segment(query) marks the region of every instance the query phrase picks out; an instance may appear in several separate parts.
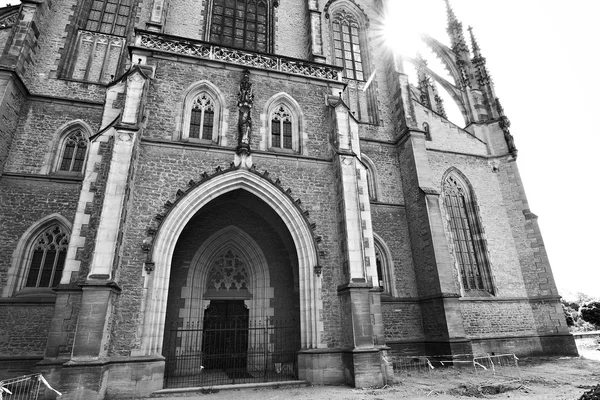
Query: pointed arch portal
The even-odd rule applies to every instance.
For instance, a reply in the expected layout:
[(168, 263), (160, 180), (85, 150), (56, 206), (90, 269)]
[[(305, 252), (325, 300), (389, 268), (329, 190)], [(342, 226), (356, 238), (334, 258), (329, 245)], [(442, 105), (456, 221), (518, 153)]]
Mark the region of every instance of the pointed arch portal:
[[(165, 218), (155, 239), (152, 253), (155, 269), (152, 274), (148, 275), (145, 283), (146, 293), (146, 302), (140, 355), (162, 355), (162, 350), (167, 310), (167, 304), (173, 257), (179, 239), (184, 229), (199, 211), (214, 199), (240, 189), (258, 198), (278, 216), (286, 227), (296, 252), (296, 257), (299, 305), (300, 333), (299, 331), (301, 349), (321, 348), (326, 347), (319, 338), (323, 329), (323, 323), (319, 316), (323, 306), (319, 296), (321, 288), (320, 280), (313, 272), (313, 268), (317, 263), (317, 254), (311, 231), (302, 215), (291, 199), (277, 187), (267, 180), (255, 173), (244, 170), (235, 170), (215, 177), (193, 189), (180, 199)], [(228, 229), (229, 243), (236, 242), (232, 238), (241, 234), (234, 229)], [(261, 258), (256, 251), (255, 254), (245, 254), (246, 258), (252, 259)], [(197, 257), (211, 253), (199, 248)], [(269, 293), (263, 293), (263, 299), (268, 299)], [(209, 241), (202, 246), (211, 246)]]

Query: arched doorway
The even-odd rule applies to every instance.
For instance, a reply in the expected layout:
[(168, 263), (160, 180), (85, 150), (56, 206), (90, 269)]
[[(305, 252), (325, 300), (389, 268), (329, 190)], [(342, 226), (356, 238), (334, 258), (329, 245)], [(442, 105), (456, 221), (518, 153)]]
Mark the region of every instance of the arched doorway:
[(292, 379), (296, 377), (296, 353), (300, 348), (300, 306), (298, 264), (298, 255), (290, 231), (276, 212), (258, 197), (243, 189), (236, 189), (216, 197), (195, 213), (180, 234), (172, 256), (165, 321), (163, 351), (166, 360), (165, 377), (166, 387), (203, 386)]

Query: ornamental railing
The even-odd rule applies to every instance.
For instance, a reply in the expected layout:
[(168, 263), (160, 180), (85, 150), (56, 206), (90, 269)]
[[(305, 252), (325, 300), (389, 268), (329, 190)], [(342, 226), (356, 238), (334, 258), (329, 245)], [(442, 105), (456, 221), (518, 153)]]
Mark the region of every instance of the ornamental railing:
[(190, 57), (213, 60), (245, 66), (327, 80), (342, 81), (342, 67), (308, 62), (303, 60), (252, 52), (221, 46), (199, 41), (164, 35), (137, 30), (134, 46), (139, 48), (178, 54)]

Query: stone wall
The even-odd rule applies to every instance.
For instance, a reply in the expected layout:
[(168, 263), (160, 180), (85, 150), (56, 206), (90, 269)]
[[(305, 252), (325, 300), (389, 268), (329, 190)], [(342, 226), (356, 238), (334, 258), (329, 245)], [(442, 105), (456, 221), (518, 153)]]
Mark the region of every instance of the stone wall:
[[(490, 164), (487, 159), (461, 155), (430, 152), (429, 157), (430, 164), (433, 175), (433, 181), (437, 189), (441, 191), (443, 175), (452, 167), (458, 170), (466, 177), (472, 188), (477, 207), (483, 233), (486, 241), (490, 264), (490, 271), (494, 281), (497, 296), (526, 296), (522, 273), (516, 248), (516, 242), (506, 209), (499, 206), (502, 192), (501, 183), (498, 178), (498, 174), (494, 173)], [(447, 220), (444, 219), (446, 235), (451, 253), (453, 252), (451, 244)]]
[(0, 173), (4, 172), (5, 163), (9, 156), (9, 152), (13, 142), (21, 109), (25, 101), (25, 94), (12, 73), (10, 76), (4, 76), (0, 81), (0, 98), (2, 99), (0, 103), (1, 116), (0, 121)]
[(36, 363), (40, 361), (44, 355), (48, 333), (54, 307), (54, 298), (14, 298), (12, 299), (3, 299), (0, 303), (0, 380), (31, 373)]
[[(138, 174), (134, 180), (122, 248), (121, 264), (115, 279), (126, 289), (122, 292), (115, 307), (115, 321), (113, 327), (112, 354), (127, 355), (141, 341), (138, 328), (143, 321), (142, 309), (143, 283), (143, 264), (145, 256), (140, 247), (143, 241), (148, 238), (147, 229), (158, 226), (153, 216), (164, 211), (164, 205), (167, 200), (174, 201), (177, 190), (186, 188), (190, 179), (199, 180), (202, 173), (212, 174), (217, 166), (227, 169), (234, 155), (233, 149), (204, 149), (179, 143), (161, 144), (142, 142), (137, 168)], [(340, 282), (340, 267), (336, 262), (335, 255), (339, 254), (331, 165), (329, 161), (282, 155), (271, 155), (255, 153), (252, 158), (259, 171), (268, 170), (272, 181), (279, 179), (281, 188), (290, 188), (293, 197), (301, 200), (303, 209), (309, 211), (309, 219), (316, 223), (315, 234), (323, 237), (320, 246), (323, 252), (320, 262), (323, 267), (322, 278), (323, 320), (324, 324), (323, 341), (332, 347), (338, 345), (339, 329), (339, 301), (337, 297), (337, 286)]]
[(80, 186), (78, 181), (52, 179), (32, 177), (25, 177), (17, 175), (11, 176), (4, 175), (0, 181), (0, 219), (3, 225), (12, 229), (0, 231), (0, 287), (4, 288), (7, 283), (7, 272), (12, 266), (14, 252), (21, 237), (30, 226), (42, 218), (55, 213), (59, 214), (68, 220), (73, 222)]
[(102, 110), (102, 106), (98, 104), (75, 104), (71, 102), (43, 98), (28, 101), (22, 107), (10, 153), (5, 166), (5, 171), (32, 174), (53, 173), (56, 165), (55, 158), (61, 149), (58, 149), (61, 130), (67, 123), (80, 120), (88, 124), (90, 128), (95, 130), (100, 128), (100, 121)]

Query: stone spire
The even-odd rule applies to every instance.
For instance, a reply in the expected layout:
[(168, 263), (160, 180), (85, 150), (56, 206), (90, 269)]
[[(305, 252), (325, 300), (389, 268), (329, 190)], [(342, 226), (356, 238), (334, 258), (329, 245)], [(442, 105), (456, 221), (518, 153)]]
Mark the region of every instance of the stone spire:
[(486, 63), (486, 59), (481, 55), (481, 51), (473, 33), (473, 29), (470, 25), (468, 28), (471, 40), (474, 57), (471, 61), (473, 65), (476, 79), (478, 84), (481, 88), (486, 85), (489, 85), (491, 81), (487, 68)]
[(447, 12), (448, 25), (447, 26), (447, 32), (449, 36), (451, 41), (452, 49), (458, 57), (463, 56), (465, 52), (469, 56), (469, 51), (467, 47), (461, 22), (457, 18), (449, 2), (449, 0), (445, 0)]
[(468, 29), (470, 35), (472, 51), (473, 51), (474, 58), (478, 58), (481, 57), (480, 47), (479, 46), (473, 33), (473, 29), (472, 26), (469, 26)]
[(458, 83), (461, 87), (471, 87), (473, 83), (472, 81), (473, 77), (471, 66), (471, 55), (466, 43), (463, 30), (462, 23), (457, 18), (450, 4), (449, 0), (445, 0), (448, 21), (447, 30), (451, 43), (451, 47), (456, 59), (456, 63), (461, 75), (462, 82)]

